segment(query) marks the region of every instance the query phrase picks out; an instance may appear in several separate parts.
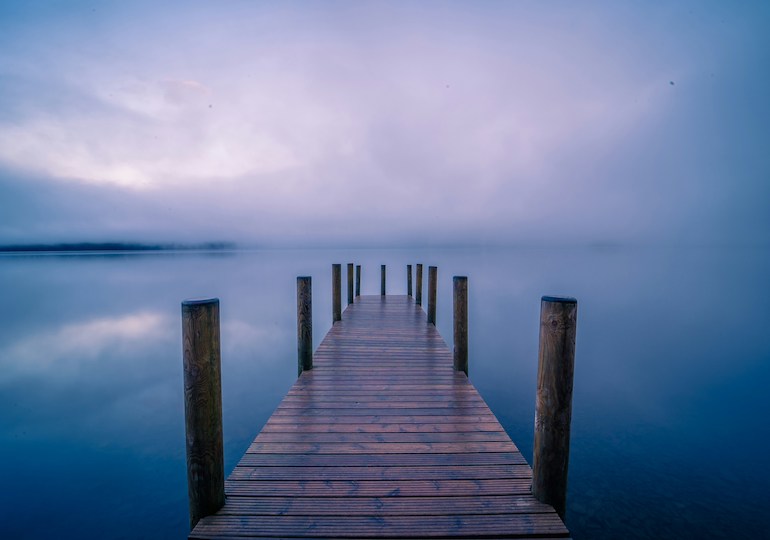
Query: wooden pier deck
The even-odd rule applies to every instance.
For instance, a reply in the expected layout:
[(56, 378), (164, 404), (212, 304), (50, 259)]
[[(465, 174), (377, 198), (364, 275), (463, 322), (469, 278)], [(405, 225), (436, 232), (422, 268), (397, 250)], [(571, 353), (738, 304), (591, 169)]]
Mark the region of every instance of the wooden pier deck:
[(452, 354), (435, 327), (427, 322), (425, 313), (409, 296), (360, 296), (345, 311), (341, 322), (336, 322), (314, 354), (312, 371), (302, 373), (226, 482), (226, 503), (216, 514), (201, 519), (190, 534), (191, 539), (260, 537), (276, 538), (564, 538), (570, 535), (552, 507), (539, 502), (530, 494), (531, 469), (464, 373), (453, 371)]

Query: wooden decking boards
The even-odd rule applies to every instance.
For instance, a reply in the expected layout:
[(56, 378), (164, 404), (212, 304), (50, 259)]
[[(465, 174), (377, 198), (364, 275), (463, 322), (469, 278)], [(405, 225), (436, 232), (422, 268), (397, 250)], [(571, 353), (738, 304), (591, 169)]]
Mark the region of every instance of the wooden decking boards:
[(539, 502), (530, 494), (531, 469), (466, 376), (452, 369), (452, 354), (421, 308), (409, 296), (362, 296), (349, 306), (313, 355), (313, 370), (303, 372), (250, 447), (225, 484), (227, 501), (218, 514), (202, 518), (190, 535), (190, 539), (217, 538), (562, 538), (570, 535), (553, 508)]

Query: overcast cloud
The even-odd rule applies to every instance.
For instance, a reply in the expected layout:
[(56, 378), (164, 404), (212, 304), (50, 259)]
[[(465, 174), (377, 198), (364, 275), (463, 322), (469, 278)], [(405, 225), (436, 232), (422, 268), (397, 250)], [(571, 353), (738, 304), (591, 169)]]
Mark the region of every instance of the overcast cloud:
[(433, 243), (633, 242), (768, 243), (770, 230), (770, 12), (767, 2), (306, 2), (49, 2), (19, 1), (0, 4), (0, 243), (103, 240), (180, 241), (232, 240), (257, 244), (355, 245)]

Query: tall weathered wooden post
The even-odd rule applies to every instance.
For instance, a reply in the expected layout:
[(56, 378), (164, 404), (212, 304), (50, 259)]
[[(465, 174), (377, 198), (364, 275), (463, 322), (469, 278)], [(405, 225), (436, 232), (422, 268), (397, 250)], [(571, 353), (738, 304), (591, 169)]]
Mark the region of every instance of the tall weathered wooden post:
[(341, 320), (341, 264), (332, 264), (332, 285), (333, 307), (333, 323)]
[(185, 419), (188, 490), (191, 531), (201, 518), (213, 514), (223, 506), (225, 501), (221, 390), (221, 368), (219, 300), (215, 299), (187, 300), (182, 303), (183, 351)]
[(453, 276), (453, 328), (454, 348), (453, 352), (454, 362), (454, 369), (468, 374), (468, 327), (467, 298), (467, 276)]
[(360, 296), (361, 271), (361, 265), (356, 265), (355, 289), (355, 295), (356, 297)]
[(429, 266), (428, 289), (428, 307), (427, 316), (428, 322), (435, 325), (436, 319), (436, 306), (437, 284), (437, 267), (433, 266)]
[(353, 304), (354, 286), (354, 267), (353, 263), (348, 263), (347, 268), (347, 297), (348, 305)]
[(312, 310), (312, 281), (310, 276), (297, 277), (297, 336), (298, 358), (298, 377), (305, 370), (311, 370), (313, 365)]
[(416, 264), (416, 286), (415, 303), (418, 305), (422, 305), (422, 294), (423, 272), (423, 264)]
[(381, 295), (384, 296), (386, 295), (386, 265), (382, 264), (384, 265), (381, 265)]
[(407, 294), (410, 298), (412, 295), (412, 265), (408, 263), (407, 268)]
[(540, 501), (551, 505), (563, 519), (565, 513), (569, 454), (577, 310), (577, 301), (573, 298), (543, 296), (541, 301), (540, 330), (534, 444), (532, 493)]

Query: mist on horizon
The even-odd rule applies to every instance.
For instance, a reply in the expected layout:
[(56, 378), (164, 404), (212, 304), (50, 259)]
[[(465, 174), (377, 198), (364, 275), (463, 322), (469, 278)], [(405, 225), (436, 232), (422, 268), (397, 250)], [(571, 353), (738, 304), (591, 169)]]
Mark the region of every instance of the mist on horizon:
[(27, 2), (0, 8), (0, 244), (127, 241), (155, 243), (228, 241), (247, 246), (339, 246), (569, 244), (763, 244), (770, 242), (770, 102), (770, 7), (763, 3), (670, 2), (640, 5), (548, 3), (267, 3), (84, 3)]

